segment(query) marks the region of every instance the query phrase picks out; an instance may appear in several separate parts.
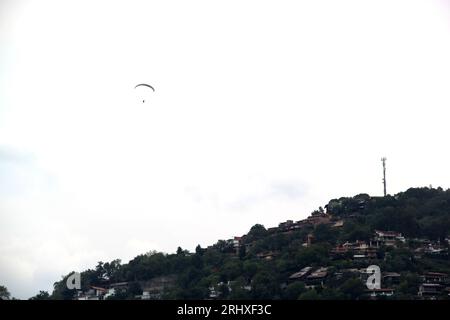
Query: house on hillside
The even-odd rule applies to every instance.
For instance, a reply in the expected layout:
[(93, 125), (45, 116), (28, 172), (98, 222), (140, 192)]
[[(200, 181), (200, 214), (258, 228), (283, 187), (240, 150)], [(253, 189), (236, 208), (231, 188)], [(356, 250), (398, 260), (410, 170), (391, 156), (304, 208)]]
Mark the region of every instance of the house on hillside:
[(394, 285), (392, 284), (398, 285), (400, 282), (401, 275), (399, 273), (393, 272), (383, 272), (382, 275), (382, 283), (387, 283), (390, 285)]
[(128, 290), (129, 283), (127, 282), (116, 282), (118, 283), (113, 283), (108, 286), (108, 289), (103, 298), (106, 299), (109, 297), (121, 292)]
[(108, 291), (108, 289), (101, 287), (94, 286), (90, 286), (90, 289), (84, 292), (80, 291), (77, 292), (77, 296), (74, 298), (77, 300), (103, 300)]
[(293, 220), (288, 220), (285, 222), (283, 222), (279, 224), (279, 228), (282, 229), (286, 230), (290, 228), (289, 227), (293, 225), (294, 224)]
[(328, 276), (328, 268), (326, 267), (322, 267), (317, 269), (310, 274), (306, 276), (305, 283), (305, 287), (308, 288), (323, 287), (325, 281)]
[(232, 243), (233, 247), (235, 250), (236, 254), (239, 254), (239, 251), (242, 246), (242, 237), (237, 236), (236, 235), (233, 239)]
[[(299, 230), (305, 226), (304, 220), (302, 220), (295, 222), (292, 220), (287, 220), (286, 222), (280, 223), (277, 229), (277, 232), (290, 233), (296, 230)], [(273, 233), (272, 229), (274, 228), (270, 228), (269, 231)]]
[(309, 233), (306, 238), (306, 242), (305, 242), (301, 245), (304, 247), (310, 247), (314, 241), (315, 238), (313, 234), (311, 233)]
[(304, 282), (306, 288), (314, 288), (319, 286), (322, 287), (324, 283), (328, 276), (328, 267), (321, 267), (313, 271), (312, 267), (308, 266), (303, 268), (299, 271), (291, 275), (288, 279), (289, 282), (300, 281)]
[(422, 284), (419, 286), (418, 296), (427, 299), (436, 299), (436, 297), (443, 294), (445, 289), (449, 282), (448, 274), (444, 273), (436, 272), (428, 272), (421, 275)]
[(354, 242), (347, 242), (332, 248), (330, 253), (331, 257), (336, 259), (346, 255), (351, 255), (355, 259), (373, 259), (377, 258), (379, 248), (371, 242), (367, 243), (364, 241), (357, 240)]
[(448, 255), (448, 250), (446, 247), (442, 246), (439, 244), (431, 244), (431, 243), (427, 246), (423, 248), (423, 252), (428, 255), (435, 256), (440, 257), (438, 256), (444, 257)]

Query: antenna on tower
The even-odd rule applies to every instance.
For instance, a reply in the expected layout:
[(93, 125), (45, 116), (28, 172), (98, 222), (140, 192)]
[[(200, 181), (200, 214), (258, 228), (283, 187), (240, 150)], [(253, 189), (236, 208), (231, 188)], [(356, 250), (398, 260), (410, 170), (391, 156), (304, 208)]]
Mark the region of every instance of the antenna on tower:
[(383, 181), (382, 179), (383, 183), (384, 191), (384, 196), (388, 195), (387, 194), (386, 189), (386, 165), (385, 163), (387, 159), (384, 157), (381, 158), (381, 159), (383, 166)]

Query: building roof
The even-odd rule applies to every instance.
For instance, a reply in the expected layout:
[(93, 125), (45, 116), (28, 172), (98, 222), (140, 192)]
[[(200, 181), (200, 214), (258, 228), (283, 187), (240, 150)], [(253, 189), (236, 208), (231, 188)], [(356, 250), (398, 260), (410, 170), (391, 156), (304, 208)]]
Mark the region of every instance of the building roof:
[(290, 279), (299, 279), (305, 276), (307, 273), (311, 271), (312, 267), (306, 267), (300, 270), (300, 271), (293, 274), (288, 278)]
[(359, 273), (360, 271), (359, 269), (355, 268), (348, 268), (344, 269), (341, 269), (341, 272), (346, 273)]
[(385, 272), (381, 275), (383, 275), (383, 277), (399, 277), (402, 276), (398, 273), (394, 272)]
[(313, 272), (306, 278), (311, 279), (323, 278), (327, 276), (328, 272), (327, 273), (328, 268), (325, 267), (321, 267)]
[(442, 285), (441, 284), (431, 283), (424, 283), (420, 285), (423, 287), (442, 287)]

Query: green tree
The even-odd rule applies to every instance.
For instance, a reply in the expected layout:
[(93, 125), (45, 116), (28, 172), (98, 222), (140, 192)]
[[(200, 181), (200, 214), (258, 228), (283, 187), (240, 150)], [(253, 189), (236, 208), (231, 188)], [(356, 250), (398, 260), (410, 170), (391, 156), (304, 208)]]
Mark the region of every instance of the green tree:
[(297, 265), (302, 267), (309, 266), (313, 264), (320, 265), (326, 265), (329, 260), (329, 254), (330, 246), (327, 244), (314, 244), (309, 247), (304, 248), (300, 248), (295, 257), (295, 262), (296, 260)]
[(97, 265), (95, 271), (97, 272), (93, 275), (97, 278), (95, 279), (90, 278), (94, 285), (95, 284), (100, 284), (101, 282), (108, 281), (112, 281), (112, 282), (116, 281), (119, 276), (119, 271), (121, 267), (121, 260), (119, 259), (112, 260), (114, 261), (104, 263), (100, 261)]
[(251, 299), (251, 296), (250, 291), (245, 288), (247, 284), (247, 280), (243, 277), (242, 276), (231, 282), (231, 291), (228, 296), (229, 299), (236, 300), (240, 300)]
[(287, 300), (297, 300), (299, 296), (307, 290), (304, 284), (300, 282), (293, 282), (287, 286), (283, 295), (283, 298)]
[(134, 298), (135, 296), (142, 295), (143, 291), (141, 286), (139, 282), (135, 281), (133, 283), (132, 281), (129, 285), (127, 292), (129, 296), (129, 297)]
[(204, 252), (204, 251), (201, 247), (199, 243), (195, 249), (195, 253), (198, 255), (202, 256)]
[(425, 220), (424, 218), (422, 223), (423, 227), (423, 234), (430, 239), (437, 240), (442, 240), (450, 234), (450, 217), (427, 217)]
[(355, 300), (361, 297), (364, 293), (366, 288), (362, 282), (359, 278), (351, 278), (347, 280), (346, 280), (339, 288), (341, 292), (347, 295), (350, 299)]
[(309, 290), (299, 295), (298, 300), (320, 300), (321, 298), (320, 296), (315, 289), (311, 289), (313, 290)]
[(279, 286), (275, 279), (273, 274), (272, 274), (267, 271), (260, 271), (253, 277), (252, 282), (252, 297), (255, 299), (273, 299), (277, 295)]
[(238, 255), (240, 260), (243, 260), (246, 256), (246, 247), (244, 246), (240, 246), (238, 249)]
[(229, 295), (230, 291), (227, 283), (221, 283), (218, 288), (219, 294), (219, 295), (221, 298), (222, 299), (227, 299)]
[(260, 268), (259, 263), (255, 261), (251, 260), (245, 260), (243, 264), (243, 271), (245, 276), (250, 279), (251, 278), (255, 275)]
[(251, 228), (247, 235), (247, 241), (251, 242), (262, 238), (267, 234), (267, 230), (266, 229), (263, 225), (259, 224), (257, 224), (252, 227)]
[(38, 291), (40, 292), (36, 295), (30, 298), (29, 300), (49, 300), (50, 298), (50, 294), (46, 291)]
[(339, 290), (335, 288), (324, 288), (321, 293), (322, 299), (325, 300), (342, 300), (346, 299), (346, 295), (344, 294)]
[(319, 224), (321, 225), (316, 226), (314, 230), (314, 238), (315, 242), (326, 242), (332, 244), (336, 242), (339, 233), (328, 225), (324, 224)]
[(224, 265), (222, 269), (222, 273), (224, 276), (226, 280), (232, 280), (236, 278), (242, 274), (242, 265), (240, 261), (241, 260), (228, 260)]
[(7, 288), (7, 287), (0, 285), (0, 300), (9, 300), (10, 298), (10, 294)]
[(370, 228), (368, 225), (362, 224), (357, 223), (349, 221), (344, 224), (344, 228), (342, 236), (342, 240), (349, 241), (363, 240), (367, 241), (372, 237), (372, 233)]

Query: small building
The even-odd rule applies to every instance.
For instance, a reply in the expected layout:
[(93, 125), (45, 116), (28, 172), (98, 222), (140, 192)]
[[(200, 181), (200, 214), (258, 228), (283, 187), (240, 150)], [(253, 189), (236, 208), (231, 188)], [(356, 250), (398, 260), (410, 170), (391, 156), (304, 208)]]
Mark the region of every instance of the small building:
[(176, 279), (176, 275), (169, 275), (167, 276), (161, 276), (155, 277), (148, 281), (142, 282), (143, 293), (142, 294), (141, 299), (146, 300), (159, 300), (163, 298), (164, 293), (175, 286)]
[(337, 258), (342, 256), (348, 253), (350, 258), (351, 255), (355, 259), (372, 259), (377, 257), (378, 252), (379, 248), (371, 242), (367, 243), (364, 241), (360, 241), (358, 240), (354, 242), (347, 242), (341, 245), (334, 247), (330, 252), (332, 257)]
[(314, 241), (315, 238), (313, 234), (311, 233), (310, 233), (307, 235), (306, 242), (302, 244), (304, 245), (302, 246), (306, 247), (310, 247)]
[(344, 224), (344, 220), (339, 220), (337, 221), (333, 224), (330, 226), (333, 228), (342, 228)]
[(109, 288), (107, 293), (104, 295), (104, 299), (106, 299), (110, 297), (111, 296), (115, 295), (116, 291), (116, 289), (114, 288)]
[(428, 244), (428, 246), (424, 247), (423, 250), (424, 253), (429, 255), (436, 256), (446, 256), (448, 253), (448, 249), (438, 244)]
[(388, 246), (395, 246), (397, 241), (404, 242), (405, 244), (406, 240), (402, 235), (402, 234), (397, 232), (391, 231), (385, 231), (375, 230), (375, 238), (374, 238), (376, 242), (380, 242)]
[(401, 275), (399, 273), (393, 272), (383, 272), (382, 275), (382, 279), (383, 283), (385, 282), (389, 284), (399, 284), (400, 282)]
[(328, 274), (328, 268), (326, 267), (321, 267), (316, 270), (309, 275), (306, 276), (306, 279), (305, 284), (307, 288), (314, 288), (318, 286), (323, 287), (325, 279), (327, 278)]
[(366, 290), (370, 297), (374, 298), (381, 297), (389, 297), (394, 295), (395, 291), (394, 289), (390, 288), (381, 288), (379, 289), (372, 289)]
[(446, 273), (432, 272), (427, 272), (421, 276), (423, 283), (433, 283), (444, 284), (448, 282), (448, 276)]
[(90, 289), (84, 292), (80, 291), (78, 291), (76, 296), (75, 299), (78, 300), (103, 300), (108, 291), (108, 289), (100, 287), (95, 286), (91, 286)]
[(339, 245), (331, 249), (331, 254), (334, 255), (341, 255), (346, 253), (349, 252), (349, 249), (346, 247), (342, 245)]
[(306, 219), (306, 222), (314, 226), (322, 224), (329, 224), (331, 219), (331, 216), (325, 213), (314, 213)]
[(278, 227), (271, 227), (267, 229), (268, 233), (275, 233), (279, 230)]
[(419, 286), (418, 296), (427, 298), (433, 298), (437, 296), (441, 295), (442, 292), (444, 288), (445, 287), (440, 284), (434, 283), (424, 283)]
[(210, 299), (214, 299), (214, 300), (219, 298), (219, 293), (214, 286), (210, 286), (212, 287), (209, 287), (209, 297)]
[(232, 245), (235, 250), (235, 253), (238, 254), (239, 254), (239, 251), (242, 246), (242, 238), (243, 237), (235, 236), (232, 241)]
[(285, 222), (283, 222), (279, 224), (279, 228), (283, 229), (287, 229), (292, 225), (294, 224), (293, 220), (288, 220)]

